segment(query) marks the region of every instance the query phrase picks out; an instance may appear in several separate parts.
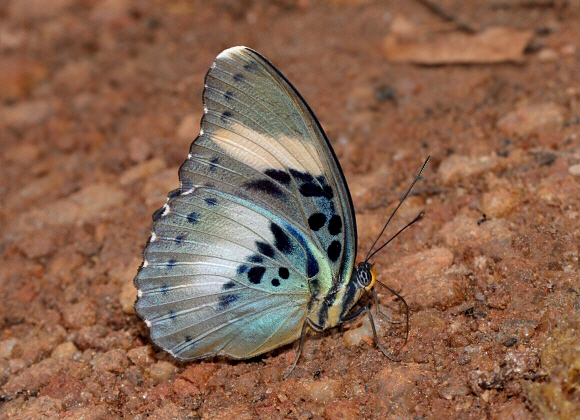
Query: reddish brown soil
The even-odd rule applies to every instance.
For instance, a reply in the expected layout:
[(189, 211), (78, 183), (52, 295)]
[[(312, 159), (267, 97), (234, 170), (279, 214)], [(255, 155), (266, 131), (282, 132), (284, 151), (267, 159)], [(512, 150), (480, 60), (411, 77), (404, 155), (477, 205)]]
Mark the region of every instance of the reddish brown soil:
[[(576, 1), (440, 1), (457, 19), (449, 23), (420, 2), (281, 0), (273, 1), (13, 0), (0, 2), (0, 260), (0, 418), (13, 419), (385, 419), (571, 419), (580, 417), (580, 223), (580, 4)], [(405, 296), (411, 308), (411, 332), (398, 364), (385, 359), (368, 337), (354, 341), (356, 322), (309, 337), (299, 364), (288, 380), (281, 379), (296, 355), (296, 343), (251, 361), (212, 360), (182, 364), (148, 344), (145, 324), (130, 310), (136, 293), (132, 284), (149, 231), (152, 212), (165, 202), (166, 193), (178, 185), (177, 171), (199, 129), (204, 74), (219, 51), (236, 44), (252, 47), (272, 61), (299, 89), (323, 124), (343, 166), (357, 212), (360, 255), (365, 252), (427, 155), (433, 156), (418, 187), (394, 220), (392, 232), (424, 209), (427, 216), (374, 258), (380, 279)], [(478, 30), (494, 25), (532, 31), (532, 38), (518, 63), (425, 65), (389, 62), (383, 46), (393, 22), (401, 16), (426, 33), (458, 32), (457, 20), (466, 21)], [(402, 343), (402, 327), (381, 322), (381, 341), (392, 350)], [(382, 300), (400, 318), (404, 313), (385, 294)]]

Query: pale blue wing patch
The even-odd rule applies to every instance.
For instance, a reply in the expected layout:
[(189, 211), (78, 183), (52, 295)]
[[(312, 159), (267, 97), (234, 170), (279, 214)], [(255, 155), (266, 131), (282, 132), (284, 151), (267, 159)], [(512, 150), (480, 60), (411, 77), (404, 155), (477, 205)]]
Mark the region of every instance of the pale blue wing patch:
[[(308, 311), (307, 307), (311, 293), (308, 272), (313, 276), (330, 271), (328, 265), (318, 264), (320, 257), (302, 233), (261, 209), (255, 209), (247, 202), (220, 192), (199, 188), (188, 194), (175, 195), (158, 215), (153, 227), (152, 236), (144, 255), (144, 265), (135, 279), (140, 294), (136, 309), (149, 325), (153, 341), (179, 358), (188, 359), (217, 354), (221, 354), (236, 358), (247, 358), (296, 339)], [(235, 336), (239, 339), (232, 339), (232, 330)]]

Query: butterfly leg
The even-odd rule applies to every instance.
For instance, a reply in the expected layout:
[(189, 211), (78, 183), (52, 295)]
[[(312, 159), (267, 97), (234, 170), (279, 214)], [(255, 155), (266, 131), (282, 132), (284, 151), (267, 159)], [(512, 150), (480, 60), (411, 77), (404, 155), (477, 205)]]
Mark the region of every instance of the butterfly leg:
[(372, 328), (374, 341), (376, 345), (382, 352), (386, 357), (392, 361), (399, 362), (402, 360), (390, 354), (379, 342), (377, 333), (373, 317), (372, 317), (370, 309), (368, 306), (366, 306), (363, 308), (367, 315), (368, 315), (370, 322)]
[(324, 331), (322, 330), (324, 329), (309, 319), (307, 318), (304, 323), (302, 329), (299, 343), (299, 347), (294, 361), (290, 369), (284, 374), (283, 379), (287, 379), (292, 372), (296, 366), (300, 357), (303, 347), (306, 335), (307, 326), (318, 332)]
[(380, 309), (378, 302), (378, 299), (377, 294), (375, 289), (372, 289), (373, 298), (376, 310), (377, 317), (380, 315), (384, 318), (390, 323), (396, 324), (400, 324), (404, 322), (403, 320), (399, 321), (395, 320), (389, 315)]

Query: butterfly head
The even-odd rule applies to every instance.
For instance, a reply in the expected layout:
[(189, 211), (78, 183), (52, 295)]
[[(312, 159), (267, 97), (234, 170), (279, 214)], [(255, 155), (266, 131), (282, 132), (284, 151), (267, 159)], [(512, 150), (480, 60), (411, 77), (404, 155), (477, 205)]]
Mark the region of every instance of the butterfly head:
[(356, 271), (356, 281), (359, 287), (366, 291), (371, 290), (374, 285), (376, 281), (376, 269), (374, 265), (364, 261), (358, 264)]

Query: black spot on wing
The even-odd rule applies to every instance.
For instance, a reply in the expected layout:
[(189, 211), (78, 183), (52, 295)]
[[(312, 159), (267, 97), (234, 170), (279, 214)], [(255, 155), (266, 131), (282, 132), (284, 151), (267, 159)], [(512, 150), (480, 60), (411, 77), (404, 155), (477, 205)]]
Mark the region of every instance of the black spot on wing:
[(220, 296), (219, 301), (218, 308), (219, 310), (223, 310), (227, 308), (230, 304), (236, 301), (239, 297), (239, 295), (235, 294), (228, 294)]
[(161, 293), (162, 295), (166, 295), (169, 291), (169, 286), (167, 285), (162, 285), (161, 288)]
[(307, 273), (307, 277), (309, 278), (313, 277), (318, 274), (319, 270), (319, 266), (317, 261), (314, 256), (309, 252), (311, 251), (307, 251), (307, 267), (306, 265)]
[(271, 222), (270, 229), (274, 237), (275, 241), (275, 247), (281, 252), (285, 254), (291, 253), (294, 247), (292, 242), (290, 238), (282, 228), (278, 224)]
[(167, 269), (171, 269), (175, 266), (176, 262), (176, 260), (174, 259), (170, 259), (167, 263)]
[(243, 81), (244, 79), (244, 78), (243, 74), (239, 73), (237, 73), (233, 75), (233, 80), (237, 82)]
[(275, 252), (271, 245), (268, 244), (264, 242), (259, 242), (259, 241), (255, 243), (259, 252), (267, 257), (272, 258), (275, 256)]
[(175, 321), (176, 317), (176, 315), (174, 311), (169, 311), (168, 315), (171, 320), (174, 321)]
[(306, 183), (311, 183), (314, 181), (314, 177), (311, 174), (293, 169), (289, 169), (290, 174), (298, 181)]
[(245, 70), (249, 72), (253, 72), (257, 71), (258, 67), (258, 63), (254, 61), (252, 61), (248, 64), (246, 64), (243, 66), (244, 70)]
[(300, 186), (299, 190), (302, 195), (306, 197), (310, 197), (323, 196), (324, 194), (323, 188), (314, 183), (310, 182), (306, 183), (305, 183)]
[(222, 290), (229, 290), (236, 287), (237, 285), (236, 283), (232, 281), (228, 281), (222, 285)]
[(341, 217), (335, 214), (335, 215), (330, 218), (328, 225), (328, 230), (331, 235), (337, 235), (341, 232), (342, 228), (342, 221)]
[(233, 99), (234, 95), (233, 92), (229, 91), (226, 91), (224, 94), (224, 98), (229, 101)]
[(201, 215), (197, 212), (193, 212), (188, 215), (187, 216), (187, 221), (191, 224), (197, 224), (199, 221), (199, 217)]
[(288, 279), (289, 277), (289, 270), (285, 267), (280, 267), (278, 271), (279, 276), (283, 279)]
[(275, 278), (271, 281), (272, 286), (277, 287), (281, 284), (280, 283), (279, 279)]
[(187, 335), (183, 337), (183, 339), (185, 342), (187, 348), (190, 349), (194, 348), (195, 346), (195, 341), (193, 341), (193, 337), (189, 335)]
[(334, 196), (330, 186), (326, 186), (322, 187), (316, 183), (310, 182), (302, 184), (299, 188), (299, 190), (302, 195), (306, 197), (324, 197), (330, 199)]
[(207, 205), (213, 206), (217, 204), (217, 200), (214, 198), (206, 198), (204, 200)]
[(219, 161), (219, 157), (215, 156), (210, 159), (209, 167), (210, 171), (214, 171), (217, 169), (217, 165)]
[(246, 265), (239, 265), (237, 269), (237, 273), (240, 275), (248, 271), (249, 269), (250, 268)]
[(231, 112), (226, 110), (221, 114), (220, 119), (224, 122), (228, 122), (228, 120), (232, 117), (232, 113)]
[(244, 184), (247, 189), (252, 190), (259, 191), (265, 193), (279, 199), (285, 198), (286, 194), (278, 186), (277, 184), (267, 179), (261, 179), (259, 180), (251, 181), (245, 184)]
[(266, 270), (265, 268), (260, 266), (256, 266), (249, 269), (248, 272), (247, 277), (248, 275), (248, 280), (253, 284), (259, 284), (261, 281), (264, 274)]
[(247, 259), (249, 262), (258, 263), (262, 263), (263, 261), (263, 257), (259, 255), (252, 255), (247, 258)]
[(185, 235), (178, 235), (178, 236), (174, 238), (174, 242), (178, 244), (181, 244), (185, 238)]
[(323, 188), (325, 195), (325, 197), (329, 199), (329, 200), (333, 198), (334, 197), (334, 193), (331, 187), (327, 185), (326, 184)]
[(341, 248), (342, 247), (340, 242), (335, 240), (329, 246), (327, 250), (327, 254), (329, 258), (332, 262), (336, 262), (340, 256)]
[(316, 231), (323, 227), (326, 221), (326, 216), (322, 213), (313, 213), (308, 219), (308, 223), (311, 230)]
[(270, 177), (276, 181), (284, 185), (289, 185), (291, 180), (290, 176), (287, 172), (283, 170), (271, 169), (265, 169), (264, 174)]

